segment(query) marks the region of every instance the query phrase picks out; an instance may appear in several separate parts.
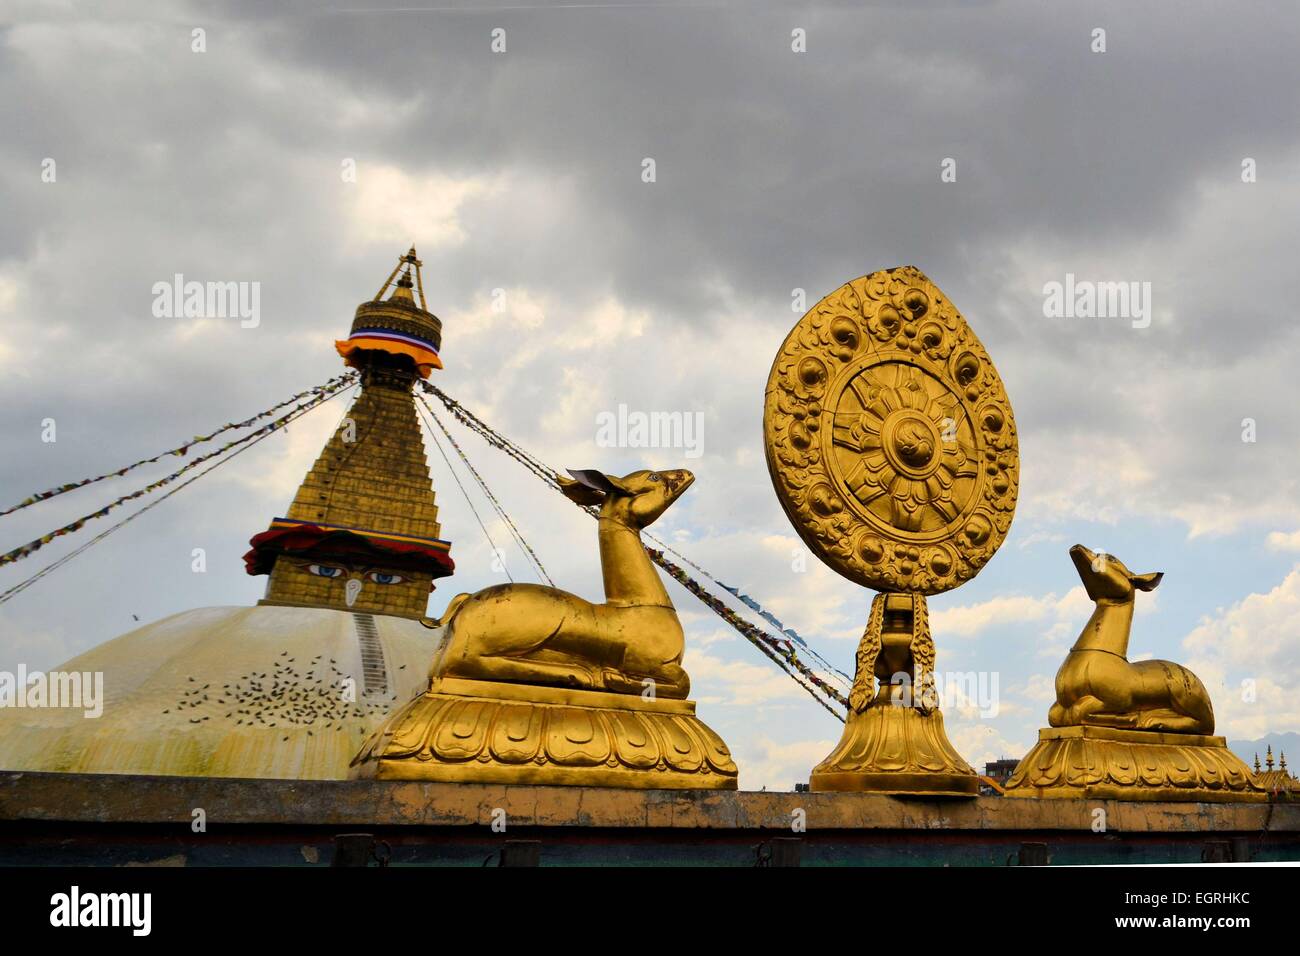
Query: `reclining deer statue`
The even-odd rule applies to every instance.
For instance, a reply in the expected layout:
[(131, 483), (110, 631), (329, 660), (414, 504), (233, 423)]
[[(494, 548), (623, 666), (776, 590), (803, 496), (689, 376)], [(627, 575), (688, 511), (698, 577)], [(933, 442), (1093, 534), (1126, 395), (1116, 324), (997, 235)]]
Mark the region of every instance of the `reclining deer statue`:
[(556, 588), (524, 583), (499, 585), (453, 597), (439, 622), (446, 628), (441, 654), (436, 654), (430, 677), (456, 677), (638, 694), (652, 684), (655, 696), (684, 700), (689, 693), (689, 678), (681, 666), (685, 635), (671, 601), (642, 544), (640, 534), (691, 486), (695, 477), (687, 470), (659, 471), (638, 470), (619, 479), (594, 470), (569, 471), (573, 479), (560, 479), (562, 493), (579, 504), (600, 506), (598, 536), (606, 602), (598, 605)]
[(1134, 575), (1118, 559), (1075, 544), (1069, 551), (1088, 595), (1097, 606), (1055, 677), (1057, 700), (1048, 713), (1052, 727), (1087, 725), (1192, 734), (1213, 734), (1214, 718), (1210, 697), (1199, 679), (1183, 666), (1163, 660), (1128, 661), (1126, 657), (1134, 608), (1135, 590), (1151, 591), (1160, 583), (1162, 572)]

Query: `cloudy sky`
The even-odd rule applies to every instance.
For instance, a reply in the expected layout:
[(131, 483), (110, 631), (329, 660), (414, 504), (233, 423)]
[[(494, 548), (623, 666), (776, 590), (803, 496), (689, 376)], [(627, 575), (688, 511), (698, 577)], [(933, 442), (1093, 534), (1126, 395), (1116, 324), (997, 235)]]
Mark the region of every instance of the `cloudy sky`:
[[(1200, 2), (1130, 5), (661, 3), (359, 6), (149, 3), (16, 3), (0, 8), (0, 508), (42, 489), (123, 465), (260, 410), (341, 371), (332, 343), (412, 241), (422, 254), (429, 305), (444, 319), (444, 388), (541, 458), (560, 467), (691, 467), (698, 483), (654, 529), (723, 580), (744, 587), (847, 671), (871, 595), (816, 564), (792, 572), (798, 541), (773, 496), (761, 449), (762, 392), (773, 354), (794, 322), (793, 289), (815, 301), (852, 277), (903, 263), (921, 267), (964, 312), (998, 366), (1016, 411), (1022, 454), (1021, 504), (1005, 546), (974, 582), (930, 602), (941, 670), (997, 674), (999, 715), (948, 711), (949, 734), (970, 762), (1023, 754), (1045, 720), (1054, 672), (1090, 610), (1065, 551), (1075, 540), (1167, 577), (1139, 606), (1130, 653), (1187, 662), (1212, 690), (1221, 733), (1238, 740), (1300, 729), (1300, 425), (1297, 413), (1300, 185), (1298, 23), (1290, 3), (1261, 3), (1228, 16)], [(242, 573), (246, 540), (282, 512), (342, 410), (336, 402), (182, 492), (0, 607), (0, 667), (50, 667), (133, 626), (191, 607), (256, 602), (266, 582)], [(832, 747), (840, 726), (725, 625), (673, 584), (688, 630), (688, 663), (701, 713), (733, 747), (745, 787), (789, 787)], [(593, 524), (496, 451), (457, 434), (559, 584), (594, 598), (600, 586)], [(259, 282), (261, 322), (155, 317), (152, 286), (179, 273), (192, 280)], [(688, 460), (683, 449), (598, 448), (596, 416), (618, 408), (701, 414), (704, 454)], [(1045, 317), (1043, 288), (1066, 278), (1151, 284), (1151, 320)], [(432, 447), (431, 470), (460, 572), (430, 602), (503, 580), (464, 500)], [(179, 465), (174, 460), (0, 519), (0, 547), (13, 548)], [(3, 591), (110, 524), (107, 518), (0, 573)], [(506, 552), (511, 574), (529, 580), (519, 553)], [(206, 550), (207, 572), (192, 571), (193, 548)]]

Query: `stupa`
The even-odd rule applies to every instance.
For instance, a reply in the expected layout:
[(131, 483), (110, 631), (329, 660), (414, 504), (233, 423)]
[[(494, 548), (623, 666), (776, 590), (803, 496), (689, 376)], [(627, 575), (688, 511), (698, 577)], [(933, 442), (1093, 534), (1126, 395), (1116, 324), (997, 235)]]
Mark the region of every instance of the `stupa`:
[(106, 642), (56, 667), (61, 672), (103, 672), (104, 714), (88, 720), (79, 709), (0, 709), (0, 769), (14, 770), (298, 779), (342, 779), (357, 748), (394, 707), (420, 693), (441, 634), (424, 617), (433, 581), (454, 572), (449, 543), (441, 539), (438, 513), (412, 393), (415, 382), (440, 366), (441, 323), (425, 305), (419, 260), (414, 248), (402, 256), (375, 298), (359, 305), (349, 337), (335, 344), (342, 358), (360, 374), (361, 392), (309, 472), (285, 514), (253, 538), (245, 560), (248, 573), (270, 575), (265, 597), (256, 607), (212, 607), (181, 612)]

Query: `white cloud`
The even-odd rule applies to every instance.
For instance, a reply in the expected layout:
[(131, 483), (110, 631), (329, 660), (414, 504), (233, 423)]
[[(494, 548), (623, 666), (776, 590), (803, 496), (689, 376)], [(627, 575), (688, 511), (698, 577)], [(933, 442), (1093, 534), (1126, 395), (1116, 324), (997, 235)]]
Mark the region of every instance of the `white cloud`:
[(492, 194), (499, 186), (493, 178), (484, 176), (454, 177), (442, 174), (413, 175), (395, 166), (358, 164), (357, 179), (347, 207), (350, 222), (345, 227), (354, 238), (366, 243), (382, 244), (386, 248), (391, 247), (397, 236), (402, 241), (418, 242), (422, 258), (442, 247), (461, 245), (468, 237), (461, 219), (461, 209), (469, 200)]
[(1022, 440), (1022, 516), (1036, 522), (1082, 520), (1112, 525), (1129, 512), (1129, 506), (1137, 493), (1149, 487), (1156, 478), (1147, 449), (1128, 440), (1118, 431), (1089, 435), (1059, 432), (1036, 433), (1031, 441)]
[(1292, 532), (1271, 532), (1267, 539), (1267, 545), (1270, 550), (1281, 551), (1300, 551), (1300, 529)]
[(1065, 540), (1064, 534), (1057, 532), (1051, 532), (1040, 530), (1036, 530), (1021, 537), (1017, 541), (1017, 545), (1022, 551), (1043, 544), (1056, 544)]
[(740, 770), (740, 785), (742, 789), (784, 791), (791, 790), (795, 782), (807, 782), (812, 769), (832, 751), (838, 741), (832, 739), (806, 740), (783, 742), (765, 736), (751, 741), (746, 741), (734, 755)]
[(1022, 757), (1032, 744), (1029, 738), (1008, 738), (997, 728), (985, 721), (974, 721), (955, 719), (947, 719), (944, 726), (955, 749), (981, 774), (985, 763), (1002, 758)]
[(1240, 739), (1255, 739), (1269, 732), (1300, 727), (1300, 566), (1295, 567), (1276, 587), (1265, 593), (1255, 593), (1203, 620), (1184, 640), (1183, 647), (1191, 654), (1186, 664), (1207, 686), (1215, 707), (1217, 733)]
[(780, 700), (807, 700), (807, 693), (783, 672), (765, 660), (728, 660), (707, 653), (688, 643), (682, 664), (692, 679), (692, 697), (701, 703), (754, 707), (766, 706)]
[(1024, 684), (1016, 689), (1016, 693), (1031, 701), (1038, 703), (1050, 703), (1055, 701), (1056, 696), (1054, 675), (1039, 673), (1029, 676)]
[(981, 633), (994, 626), (1010, 621), (1039, 623), (1045, 626), (1047, 639), (1053, 643), (1057, 642), (1068, 626), (1076, 622), (1080, 627), (1091, 612), (1091, 604), (1081, 586), (1077, 586), (1059, 597), (1054, 591), (1040, 597), (1024, 596), (1001, 596), (975, 604), (945, 608), (931, 613), (931, 628), (933, 633), (961, 637), (970, 637)]
[[(1080, 584), (1061, 595), (1051, 592), (1041, 596), (1000, 596), (975, 604), (945, 608), (931, 613), (931, 629), (934, 634), (957, 637), (973, 637), (1008, 622), (1036, 624), (1040, 631), (1038, 656), (1058, 659), (1081, 630), (1093, 611), (1094, 605)], [(1158, 609), (1158, 593), (1144, 594), (1136, 604), (1135, 614), (1140, 617), (1154, 614)]]
[(1220, 609), (1214, 617), (1206, 617), (1182, 642), (1187, 649), (1201, 656), (1215, 659), (1234, 667), (1292, 669), (1300, 656), (1300, 566), (1296, 566), (1273, 590), (1249, 595), (1227, 609)]
[[(316, 407), (277, 432), (272, 433), (248, 451), (240, 462), (218, 470), (213, 477), (255, 491), (267, 502), (280, 502), (272, 507), (286, 508), (330, 437), (339, 426), (358, 390), (352, 388)], [(231, 440), (223, 435), (221, 442)]]

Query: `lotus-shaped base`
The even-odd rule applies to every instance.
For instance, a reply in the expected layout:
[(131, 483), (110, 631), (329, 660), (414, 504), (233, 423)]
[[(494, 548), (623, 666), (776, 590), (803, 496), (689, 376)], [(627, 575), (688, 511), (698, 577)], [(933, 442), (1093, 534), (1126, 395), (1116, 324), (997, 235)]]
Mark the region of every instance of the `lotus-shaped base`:
[(948, 741), (939, 711), (924, 712), (912, 706), (896, 706), (877, 701), (859, 713), (851, 711), (839, 745), (811, 772), (810, 787), (812, 791), (867, 791), (890, 794), (912, 794), (932, 796), (976, 796), (980, 779)]
[(1218, 736), (1138, 731), (1086, 726), (1040, 729), (1038, 742), (1022, 760), (1006, 784), (1006, 797), (1086, 798), (1132, 800), (1218, 802), (1265, 802), (1269, 798), (1243, 761), (1226, 747), (1225, 738)]
[(738, 770), (723, 740), (695, 716), (694, 701), (645, 699), (641, 696), (454, 678), (438, 678), (427, 691), (396, 711), (367, 741), (352, 762), (352, 778), (634, 788), (736, 790)]

